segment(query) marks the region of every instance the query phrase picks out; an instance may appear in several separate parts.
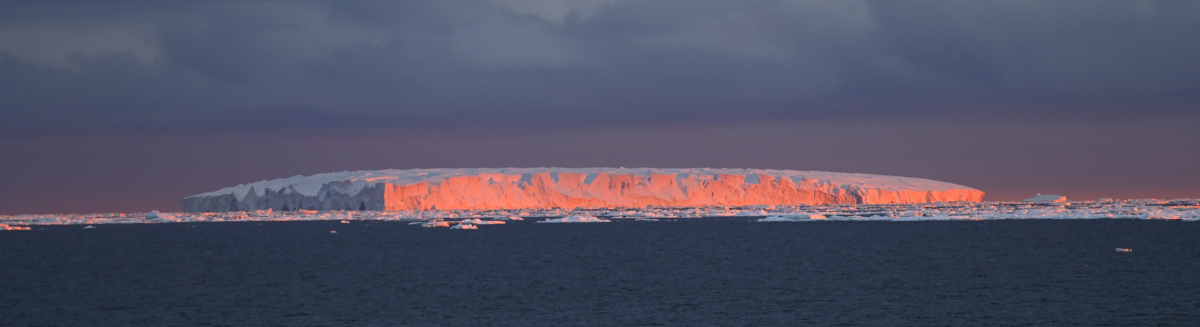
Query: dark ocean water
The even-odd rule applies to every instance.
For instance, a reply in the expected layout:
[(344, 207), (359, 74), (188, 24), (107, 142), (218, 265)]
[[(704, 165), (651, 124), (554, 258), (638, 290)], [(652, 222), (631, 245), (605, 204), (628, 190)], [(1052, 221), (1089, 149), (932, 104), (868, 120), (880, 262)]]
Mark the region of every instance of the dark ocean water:
[[(395, 222), (253, 222), (174, 224), (36, 227), (34, 231), (0, 232), (0, 326), (127, 326), (132, 325), (225, 326), (265, 325), (430, 326), (742, 326), (791, 325), (972, 326), (1200, 326), (1200, 222), (1126, 220), (754, 223), (735, 219), (698, 219), (675, 222), (619, 222), (603, 224), (536, 224), (528, 222), (470, 230), (427, 229)], [(1134, 249), (1127, 254), (1114, 251), (1117, 247)]]

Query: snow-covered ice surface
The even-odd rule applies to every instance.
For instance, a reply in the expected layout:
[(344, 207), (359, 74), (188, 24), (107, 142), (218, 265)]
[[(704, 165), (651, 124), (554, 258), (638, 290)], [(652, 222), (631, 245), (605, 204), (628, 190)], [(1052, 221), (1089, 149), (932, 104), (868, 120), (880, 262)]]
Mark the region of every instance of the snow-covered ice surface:
[(890, 221), (1022, 219), (1173, 219), (1189, 221), (1200, 221), (1200, 199), (1136, 199), (1124, 200), (1053, 202), (958, 202), (914, 204), (783, 206), (665, 207), (519, 210), (444, 210), (410, 211), (278, 211), (267, 210), (244, 212), (202, 213), (165, 213), (154, 211), (146, 213), (54, 214), (24, 215), (0, 215), (0, 230), (22, 230), (31, 225), (84, 225), (113, 224), (248, 221), (309, 221), (313, 220), (442, 222), (428, 225), (432, 227), (450, 227), (464, 222), (476, 225), (495, 225), (520, 218), (537, 221), (575, 217), (561, 222), (581, 222), (585, 216), (601, 220), (651, 221), (655, 219), (671, 219), (737, 217), (766, 222), (779, 221), (860, 221), (867, 220)]
[(610, 220), (602, 219), (595, 217), (579, 215), (572, 215), (567, 217), (537, 221), (537, 223), (590, 223), (607, 222), (611, 222)]

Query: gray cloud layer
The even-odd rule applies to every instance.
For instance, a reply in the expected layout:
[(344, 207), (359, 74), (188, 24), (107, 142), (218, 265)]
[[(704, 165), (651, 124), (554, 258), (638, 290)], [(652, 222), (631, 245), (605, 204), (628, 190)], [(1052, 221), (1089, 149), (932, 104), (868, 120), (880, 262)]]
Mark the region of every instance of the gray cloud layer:
[(10, 1), (0, 7), (0, 135), (41, 134), (75, 131), (200, 130), (311, 126), (427, 126), (431, 125), (756, 120), (864, 117), (972, 117), (1088, 114), (1120, 118), (1133, 115), (1181, 115), (1195, 119), (1200, 88), (1200, 1), (705, 1), (566, 0), (320, 1), (116, 1)]

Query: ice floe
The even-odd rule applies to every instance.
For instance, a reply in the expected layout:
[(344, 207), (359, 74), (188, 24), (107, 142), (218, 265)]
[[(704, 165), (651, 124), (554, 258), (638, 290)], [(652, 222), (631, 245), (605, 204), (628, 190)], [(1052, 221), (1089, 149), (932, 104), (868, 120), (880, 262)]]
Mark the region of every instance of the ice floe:
[(446, 221), (434, 220), (436, 221), (432, 221), (425, 223), (421, 224), (422, 227), (450, 227), (451, 223)]
[(761, 222), (786, 222), (807, 220), (822, 219), (826, 219), (827, 217), (823, 215), (817, 214), (787, 214), (783, 215), (774, 215), (763, 218), (756, 221)]
[(485, 225), (494, 225), (505, 224), (505, 221), (492, 220), (470, 219), (460, 221), (460, 224), (464, 224)]
[(6, 224), (0, 224), (0, 231), (12, 231), (27, 230), (31, 230), (31, 227), (17, 226), (13, 226)]
[(267, 210), (212, 213), (169, 213), (153, 211), (146, 213), (47, 214), (23, 215), (0, 215), (0, 230), (26, 230), (33, 225), (76, 225), (268, 221), (391, 221), (406, 222), (427, 227), (449, 227), (462, 223), (475, 225), (520, 224), (522, 217), (542, 223), (570, 223), (575, 222), (675, 220), (701, 218), (737, 219), (767, 222), (856, 221), (867, 220), (890, 221), (1028, 219), (1159, 219), (1189, 221), (1200, 221), (1200, 199), (1148, 199), (1118, 200), (1106, 199), (1102, 201), (1028, 202), (949, 202), (914, 204), (863, 204), (776, 206), (763, 205), (682, 207), (651, 206), (632, 208), (602, 208), (491, 210), (328, 211), (297, 210), (291, 211)]
[[(1024, 202), (1066, 202), (1067, 198), (1063, 196), (1055, 195), (1044, 195), (1039, 193), (1036, 196), (1021, 200)], [(1096, 201), (1099, 202), (1105, 202), (1103, 201)]]
[(545, 220), (537, 221), (537, 223), (588, 223), (607, 222), (611, 222), (610, 220), (602, 219), (590, 216), (576, 215), (569, 216), (555, 219), (549, 219)]

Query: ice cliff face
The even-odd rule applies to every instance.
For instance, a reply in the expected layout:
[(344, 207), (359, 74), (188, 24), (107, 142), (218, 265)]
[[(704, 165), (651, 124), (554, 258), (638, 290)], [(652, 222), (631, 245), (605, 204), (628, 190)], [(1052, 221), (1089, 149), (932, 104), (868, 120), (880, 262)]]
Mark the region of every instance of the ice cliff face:
[(422, 210), (608, 207), (745, 205), (852, 204), (917, 203), (945, 201), (980, 201), (985, 193), (968, 187), (925, 179), (876, 175), (809, 171), (745, 169), (567, 168), (497, 168), (493, 169), (423, 169), (340, 172), (255, 182), (188, 197), (181, 200), (182, 211), (191, 212), (266, 210)]

